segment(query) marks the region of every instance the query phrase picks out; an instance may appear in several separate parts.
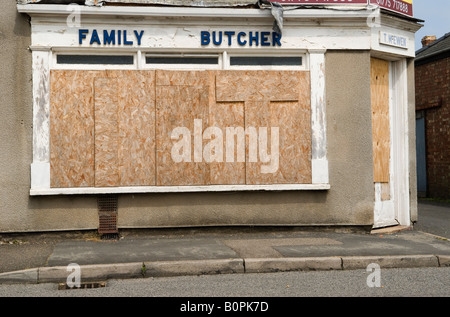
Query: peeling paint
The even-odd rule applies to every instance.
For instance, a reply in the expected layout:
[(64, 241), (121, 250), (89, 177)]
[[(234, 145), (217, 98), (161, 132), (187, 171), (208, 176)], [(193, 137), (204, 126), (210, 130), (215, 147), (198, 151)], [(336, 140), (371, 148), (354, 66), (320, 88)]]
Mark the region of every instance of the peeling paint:
[(34, 104), (33, 109), (34, 113), (33, 132), (33, 160), (36, 162), (49, 162), (49, 87), (48, 89), (49, 78), (48, 52), (34, 52), (33, 75)]

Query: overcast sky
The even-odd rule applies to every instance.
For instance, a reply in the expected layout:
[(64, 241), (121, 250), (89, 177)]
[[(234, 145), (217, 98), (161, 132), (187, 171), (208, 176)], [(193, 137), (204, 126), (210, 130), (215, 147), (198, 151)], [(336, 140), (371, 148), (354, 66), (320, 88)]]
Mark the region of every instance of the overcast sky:
[(413, 5), (414, 17), (418, 19), (425, 20), (423, 28), (419, 30), (416, 34), (416, 50), (422, 48), (421, 40), (424, 36), (429, 35), (436, 35), (437, 39), (441, 37), (450, 31), (450, 0), (413, 0)]

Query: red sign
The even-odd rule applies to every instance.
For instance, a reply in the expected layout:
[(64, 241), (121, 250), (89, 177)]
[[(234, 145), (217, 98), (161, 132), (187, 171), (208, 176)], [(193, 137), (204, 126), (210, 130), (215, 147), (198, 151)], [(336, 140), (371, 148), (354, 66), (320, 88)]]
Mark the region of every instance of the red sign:
[(413, 17), (413, 0), (268, 0), (272, 2), (277, 2), (283, 5), (290, 5), (288, 4), (297, 5), (301, 4), (306, 5), (364, 5), (373, 4), (378, 5), (383, 8), (394, 12)]
[(412, 17), (413, 15), (413, 5), (412, 0), (370, 0), (370, 3), (373, 4), (379, 5), (381, 7), (389, 10), (395, 12)]
[(269, 0), (272, 2), (277, 2), (283, 5), (284, 4), (294, 4), (299, 5), (297, 4), (314, 5), (338, 5), (361, 4), (368, 4), (368, 0)]

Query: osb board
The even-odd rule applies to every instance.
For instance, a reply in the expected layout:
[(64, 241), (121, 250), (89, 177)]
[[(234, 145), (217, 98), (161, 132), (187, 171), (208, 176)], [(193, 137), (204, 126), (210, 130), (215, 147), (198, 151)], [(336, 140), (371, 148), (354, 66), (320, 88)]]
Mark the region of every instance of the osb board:
[(217, 185), (233, 185), (246, 183), (245, 161), (246, 154), (245, 129), (245, 117), (244, 110), (245, 106), (243, 102), (230, 102), (222, 103), (219, 102), (211, 104), (209, 115), (210, 125), (221, 129), (222, 139), (222, 162), (210, 162), (210, 183)]
[(50, 145), (51, 187), (61, 188), (66, 187), (91, 187), (95, 185), (94, 157), (94, 107), (93, 84), (95, 77), (105, 76), (105, 72), (100, 71), (51, 70), (50, 75)]
[(390, 141), (389, 110), (389, 62), (383, 60), (372, 58), (371, 61), (371, 94), (372, 116), (373, 148), (373, 160), (374, 164), (373, 168), (374, 178), (374, 182), (383, 183), (389, 182)]
[(95, 78), (94, 85), (95, 126), (95, 186), (99, 187), (118, 186), (119, 182), (118, 155), (119, 136), (118, 125), (118, 89), (119, 81), (115, 78)]
[(155, 185), (155, 132), (154, 71), (84, 71), (66, 70), (64, 71), (52, 71), (51, 92), (51, 187), (57, 187)]
[(292, 101), (310, 99), (309, 72), (289, 71), (222, 71), (217, 72), (216, 83), (216, 101), (236, 101), (259, 100), (279, 100)]
[(118, 100), (118, 138), (119, 142), (117, 150), (118, 162), (119, 186), (148, 186), (156, 184), (156, 168), (155, 111), (155, 76), (154, 71), (140, 71), (128, 70), (126, 71), (109, 71), (109, 76), (118, 78), (120, 84), (117, 88)]
[[(203, 150), (204, 142), (202, 136), (203, 131), (208, 127), (208, 111), (210, 99), (209, 92), (210, 77), (208, 72), (200, 71), (187, 72), (183, 71), (170, 71), (156, 70), (156, 138), (157, 160), (157, 185), (209, 185), (209, 166), (203, 159)], [(185, 136), (185, 142), (178, 149), (174, 155), (183, 159), (179, 162), (173, 157), (172, 153), (175, 144), (180, 144)], [(172, 134), (175, 129), (183, 129), (184, 133), (172, 138)], [(197, 129), (194, 124), (195, 120), (200, 120)]]
[[(310, 87), (309, 72), (271, 71), (223, 71), (217, 73), (216, 82), (216, 95), (217, 101), (245, 101), (245, 129), (247, 133), (246, 144), (246, 184), (266, 184), (311, 183), (312, 179), (311, 162), (311, 136)], [(276, 146), (277, 134), (274, 128), (278, 128), (278, 147)], [(275, 138), (271, 140), (272, 132)], [(275, 155), (278, 150), (279, 155)]]
[[(310, 85), (308, 72), (262, 71), (118, 71), (54, 71), (53, 76), (60, 76), (52, 82), (52, 144), (52, 187), (101, 186), (244, 184), (311, 183)], [(226, 140), (227, 128), (243, 128), (247, 132), (254, 128), (256, 133), (256, 162), (249, 162), (249, 135), (245, 139), (245, 163), (237, 154), (237, 139), (233, 138), (235, 148), (228, 154)], [(183, 128), (190, 133), (188, 142), (189, 158), (187, 162), (174, 162), (172, 155), (173, 146), (181, 139), (174, 139), (172, 135), (175, 128)], [(271, 131), (279, 128), (279, 157), (271, 158), (275, 170), (262, 174), (262, 167), (269, 165), (262, 156), (262, 145), (271, 154)], [(216, 134), (204, 139), (203, 134), (210, 126), (221, 130), (222, 161), (207, 161), (208, 146), (218, 140)], [(258, 139), (264, 132), (268, 132), (267, 139), (260, 143)], [(72, 124), (68, 124), (62, 119), (65, 115)], [(200, 123), (201, 127), (196, 127), (194, 122)]]

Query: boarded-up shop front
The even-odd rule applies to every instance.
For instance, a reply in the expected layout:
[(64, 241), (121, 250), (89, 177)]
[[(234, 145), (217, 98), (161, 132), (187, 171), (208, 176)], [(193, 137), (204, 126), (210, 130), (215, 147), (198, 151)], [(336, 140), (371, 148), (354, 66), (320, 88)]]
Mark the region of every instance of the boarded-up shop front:
[[(228, 3), (201, 2), (181, 7), (171, 4), (154, 6), (152, 1), (125, 1), (126, 7), (115, 1), (104, 1), (101, 5), (19, 4), (18, 10), (31, 16), (31, 41), (33, 80), (33, 158), (31, 164), (30, 198), (45, 206), (56, 197), (70, 202), (73, 210), (84, 199), (114, 201), (114, 228), (141, 228), (207, 226), (355, 226), (369, 228), (399, 224), (409, 226), (416, 218), (414, 151), (414, 101), (413, 80), (414, 34), (420, 26), (409, 12), (395, 12), (365, 0), (331, 6), (323, 3), (311, 8), (299, 0), (295, 5), (272, 6), (268, 3), (243, 7)], [(78, 229), (97, 228), (97, 222)], [(74, 225), (61, 223), (61, 229)]]

